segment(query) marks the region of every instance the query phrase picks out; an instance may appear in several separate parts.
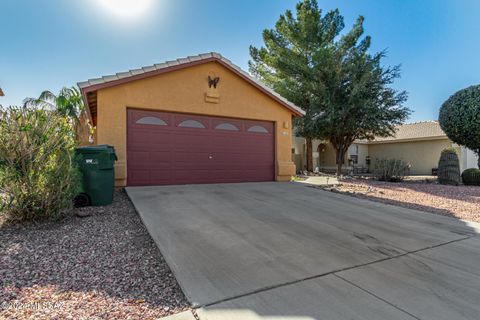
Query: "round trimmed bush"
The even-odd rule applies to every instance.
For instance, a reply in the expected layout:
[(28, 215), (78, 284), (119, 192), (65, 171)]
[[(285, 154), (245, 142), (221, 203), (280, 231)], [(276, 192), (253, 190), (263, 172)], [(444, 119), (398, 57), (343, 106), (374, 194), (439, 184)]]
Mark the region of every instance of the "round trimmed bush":
[(465, 185), (471, 185), (480, 186), (480, 169), (475, 168), (471, 168), (463, 171), (462, 176), (462, 180)]
[(459, 91), (454, 94), (447, 99), (440, 108), (439, 121), (441, 128), (452, 141), (458, 144), (466, 147), (474, 151), (478, 155), (480, 152), (480, 85), (475, 85)]

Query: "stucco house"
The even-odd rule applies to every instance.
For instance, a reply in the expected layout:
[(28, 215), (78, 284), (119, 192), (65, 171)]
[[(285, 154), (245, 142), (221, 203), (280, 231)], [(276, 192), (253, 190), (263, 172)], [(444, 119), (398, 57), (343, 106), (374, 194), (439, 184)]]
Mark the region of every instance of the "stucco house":
[[(441, 151), (448, 147), (456, 147), (460, 160), (460, 166), (462, 171), (467, 168), (477, 167), (477, 157), (472, 151), (454, 144), (445, 134), (437, 121), (425, 121), (402, 125), (397, 127), (395, 136), (386, 138), (378, 137), (371, 141), (357, 141), (349, 148), (344, 167), (345, 171), (368, 172), (372, 171), (375, 159), (390, 158), (401, 159), (411, 164), (410, 175), (432, 175), (432, 169), (437, 168)], [(316, 140), (313, 144), (313, 151), (314, 167), (326, 172), (335, 172), (336, 168), (335, 150), (329, 143)], [(292, 151), (297, 170), (304, 170), (306, 166), (306, 157), (305, 138), (294, 137)]]
[(292, 117), (303, 115), (303, 111), (262, 84), (218, 53), (208, 53), (176, 60), (89, 80), (79, 84), (90, 120), (95, 128), (93, 143), (114, 145), (118, 158), (115, 167), (116, 186), (149, 185), (287, 180), (295, 173), (295, 166), (291, 159), (292, 137)]

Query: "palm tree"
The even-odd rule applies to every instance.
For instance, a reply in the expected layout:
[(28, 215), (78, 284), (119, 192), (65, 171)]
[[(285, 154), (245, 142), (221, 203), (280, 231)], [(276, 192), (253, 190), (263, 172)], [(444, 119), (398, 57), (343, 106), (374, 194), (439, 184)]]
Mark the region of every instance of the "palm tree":
[(88, 117), (86, 115), (85, 108), (81, 94), (77, 88), (73, 87), (69, 88), (65, 87), (60, 90), (58, 95), (53, 94), (52, 92), (47, 90), (42, 92), (38, 98), (26, 98), (24, 101), (24, 106), (27, 107), (45, 108), (53, 110), (59, 113), (68, 119), (73, 129), (76, 133), (78, 141), (89, 140), (91, 131), (88, 121)]
[(47, 90), (42, 92), (38, 98), (28, 98), (24, 100), (24, 105), (28, 107), (45, 107), (50, 109), (55, 110), (64, 116), (74, 121), (79, 121), (81, 114), (84, 109), (83, 101), (80, 92), (77, 88), (73, 87), (69, 88), (64, 87), (60, 91), (58, 95), (53, 94), (52, 92)]

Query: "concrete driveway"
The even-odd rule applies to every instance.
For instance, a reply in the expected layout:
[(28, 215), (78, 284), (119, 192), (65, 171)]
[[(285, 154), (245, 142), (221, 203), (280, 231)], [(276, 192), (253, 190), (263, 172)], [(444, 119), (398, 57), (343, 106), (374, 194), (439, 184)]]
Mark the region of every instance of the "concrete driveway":
[(480, 312), (480, 240), (477, 236), (478, 226), (449, 218), (335, 194), (297, 183), (260, 183), (143, 187), (127, 188), (128, 194), (189, 300), (198, 307), (201, 320), (293, 319), (297, 320), (326, 319), (478, 319)]

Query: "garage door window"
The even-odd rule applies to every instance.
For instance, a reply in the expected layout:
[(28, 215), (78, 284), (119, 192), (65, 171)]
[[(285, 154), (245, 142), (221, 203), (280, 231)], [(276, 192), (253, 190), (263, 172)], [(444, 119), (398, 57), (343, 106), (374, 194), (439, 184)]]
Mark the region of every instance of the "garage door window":
[(255, 125), (251, 127), (246, 131), (250, 132), (261, 133), (268, 133), (268, 130), (262, 126), (258, 125)]
[(205, 128), (205, 127), (201, 122), (194, 120), (185, 120), (180, 123), (179, 123), (178, 127), (195, 128)]
[(155, 117), (143, 117), (135, 122), (137, 123), (135, 124), (142, 124), (153, 125), (166, 126), (167, 124), (165, 121), (159, 118)]
[(220, 130), (238, 131), (239, 131), (239, 128), (238, 128), (234, 125), (230, 123), (222, 123), (215, 126), (215, 129)]

